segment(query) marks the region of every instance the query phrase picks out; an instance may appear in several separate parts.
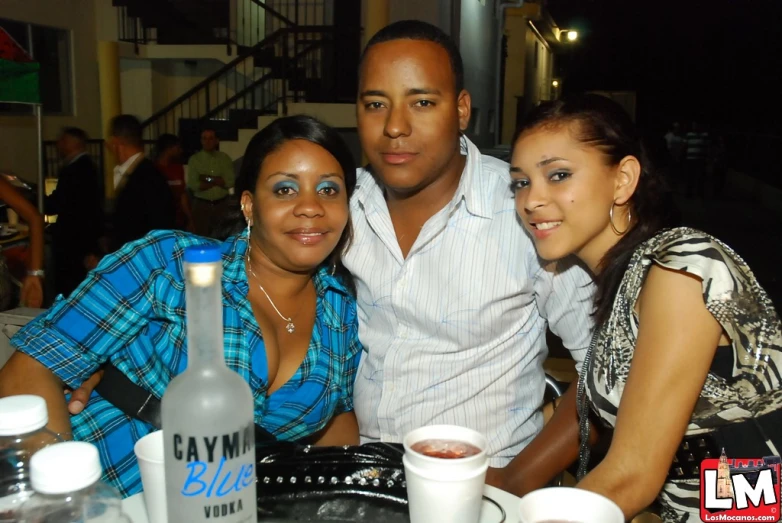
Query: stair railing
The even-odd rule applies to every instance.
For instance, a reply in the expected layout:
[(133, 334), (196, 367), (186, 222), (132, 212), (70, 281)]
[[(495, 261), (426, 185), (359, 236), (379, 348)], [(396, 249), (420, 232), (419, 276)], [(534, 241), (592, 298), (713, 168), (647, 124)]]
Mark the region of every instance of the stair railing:
[[(315, 58), (318, 52), (312, 44), (333, 31), (333, 27), (321, 25), (329, 20), (325, 0), (268, 0), (264, 3), (258, 0), (237, 0), (236, 25), (244, 24), (247, 31), (235, 36), (264, 36), (261, 40), (249, 47), (241, 48), (239, 56), (216, 71), (158, 111), (143, 122), (145, 140), (154, 140), (162, 133), (180, 134), (179, 120), (183, 118), (201, 120), (212, 118), (226, 119), (229, 109), (250, 109), (262, 112), (276, 107), (278, 100), (285, 104), (289, 97), (297, 101), (301, 98), (301, 90), (291, 91), (288, 86), (291, 74), (302, 74), (294, 62), (306, 58), (306, 77), (311, 79), (317, 76), (315, 70), (322, 70), (321, 61)], [(319, 22), (315, 25), (306, 27), (295, 24), (297, 20)], [(264, 56), (268, 64), (259, 66)], [(263, 33), (260, 27), (261, 17), (264, 22)], [(263, 11), (262, 17), (257, 13)]]

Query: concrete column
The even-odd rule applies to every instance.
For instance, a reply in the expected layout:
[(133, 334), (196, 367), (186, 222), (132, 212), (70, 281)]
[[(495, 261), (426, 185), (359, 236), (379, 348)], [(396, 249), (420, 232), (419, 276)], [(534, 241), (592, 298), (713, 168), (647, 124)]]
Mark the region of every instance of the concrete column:
[(367, 0), (361, 3), (365, 13), (364, 20), (364, 34), (362, 47), (381, 29), (389, 24), (389, 0)]
[[(121, 100), (119, 47), (118, 42), (100, 41), (98, 45), (98, 63), (100, 94), (101, 120), (104, 139), (108, 139), (111, 119), (121, 113)], [(114, 195), (113, 171), (114, 159), (104, 150), (105, 157), (104, 166), (104, 176), (106, 197), (111, 199)]]

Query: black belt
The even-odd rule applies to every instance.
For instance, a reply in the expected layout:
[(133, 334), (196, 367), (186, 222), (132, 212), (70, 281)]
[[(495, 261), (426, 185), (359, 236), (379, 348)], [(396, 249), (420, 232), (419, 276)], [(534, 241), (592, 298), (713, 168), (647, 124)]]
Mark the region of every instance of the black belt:
[(752, 418), (739, 422), (723, 425), (710, 432), (685, 437), (677, 449), (675, 456), (668, 475), (668, 480), (677, 480), (700, 479), (700, 467), (702, 459), (713, 458), (719, 458), (723, 450), (729, 458), (761, 458), (773, 454), (766, 441), (772, 441), (779, 451), (780, 434), (782, 434), (782, 410), (777, 410), (756, 418)]
[[(133, 382), (113, 365), (107, 364), (104, 368), (104, 374), (99, 384), (95, 387), (95, 391), (103, 398), (130, 417), (140, 420), (158, 429), (162, 428), (161, 413), (161, 400)], [(256, 444), (262, 442), (268, 443), (276, 441), (275, 436), (256, 424), (255, 438)]]

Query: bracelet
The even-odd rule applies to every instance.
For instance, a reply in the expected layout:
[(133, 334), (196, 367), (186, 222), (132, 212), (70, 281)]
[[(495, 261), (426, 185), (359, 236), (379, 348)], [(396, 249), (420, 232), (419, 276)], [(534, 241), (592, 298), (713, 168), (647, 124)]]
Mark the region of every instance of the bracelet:
[(28, 276), (32, 276), (39, 277), (43, 278), (45, 275), (45, 271), (40, 269), (36, 270), (28, 270), (27, 273)]

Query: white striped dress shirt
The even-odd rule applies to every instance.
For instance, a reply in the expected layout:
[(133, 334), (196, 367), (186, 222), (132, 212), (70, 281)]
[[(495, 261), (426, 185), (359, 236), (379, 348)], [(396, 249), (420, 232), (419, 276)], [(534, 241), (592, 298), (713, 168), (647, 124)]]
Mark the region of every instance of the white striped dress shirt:
[(363, 441), (400, 441), (408, 431), (429, 424), (455, 424), (476, 429), (488, 438), (492, 466), (505, 466), (542, 428), (540, 409), (545, 386), (542, 365), (547, 353), (545, 337), (547, 321), (579, 363), (584, 358), (593, 325), (590, 316), (593, 287), (587, 273), (578, 266), (543, 268), (516, 214), (507, 163), (481, 154), (475, 145), (463, 137), (462, 151), (468, 158), (454, 199), (426, 222), (406, 259), (402, 255), (381, 189), (368, 171), (358, 170), (358, 185), (351, 201), (351, 213), (355, 231), (354, 242), (343, 261), (356, 279), (359, 311), (359, 337), (365, 349), (355, 383), (354, 402)]

